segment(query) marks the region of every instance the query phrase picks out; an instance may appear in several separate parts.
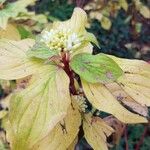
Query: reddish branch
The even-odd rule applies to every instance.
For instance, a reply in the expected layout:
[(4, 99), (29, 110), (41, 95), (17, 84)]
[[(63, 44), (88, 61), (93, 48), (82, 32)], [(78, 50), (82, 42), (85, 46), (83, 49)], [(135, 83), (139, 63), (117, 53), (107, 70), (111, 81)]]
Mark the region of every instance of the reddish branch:
[(128, 140), (127, 127), (127, 125), (124, 130), (125, 143), (126, 145), (125, 150), (129, 150)]
[(77, 93), (76, 94), (76, 89), (74, 83), (74, 74), (72, 70), (70, 69), (69, 64), (69, 57), (67, 53), (62, 53), (62, 61), (64, 65), (64, 69), (68, 76), (69, 76), (70, 80), (70, 90), (71, 94), (76, 95)]
[(140, 148), (144, 141), (144, 139), (147, 133), (150, 123), (150, 121), (145, 127), (143, 132), (141, 136), (139, 141), (138, 142), (135, 147), (135, 150), (140, 150)]
[(0, 10), (2, 10), (4, 6), (2, 6), (4, 5), (0, 3)]
[(75, 2), (77, 6), (78, 7), (83, 8), (87, 3), (91, 1), (92, 0), (75, 0)]

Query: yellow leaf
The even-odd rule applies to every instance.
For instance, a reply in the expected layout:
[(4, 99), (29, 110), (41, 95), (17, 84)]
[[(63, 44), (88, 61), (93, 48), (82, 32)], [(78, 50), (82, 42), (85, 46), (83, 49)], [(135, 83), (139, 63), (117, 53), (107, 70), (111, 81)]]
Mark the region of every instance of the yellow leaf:
[(110, 57), (116, 62), (125, 73), (138, 74), (139, 74), (146, 77), (150, 78), (150, 64), (149, 64), (146, 62), (142, 60), (135, 60), (137, 59), (132, 60), (120, 58), (110, 55), (107, 55)]
[(1, 110), (0, 113), (0, 119), (1, 119), (7, 115), (8, 111), (4, 110)]
[(60, 122), (57, 125), (49, 134), (35, 145), (32, 149), (35, 150), (65, 150), (69, 149), (72, 144), (74, 145), (76, 142), (76, 137), (78, 133), (79, 129), (79, 127), (81, 124), (81, 117), (79, 112), (77, 108), (73, 104), (73, 109), (72, 106), (69, 107), (68, 112), (65, 118)]
[(4, 126), (7, 131), (8, 140), (10, 143), (12, 150), (27, 150), (29, 149), (40, 140), (42, 140), (54, 127), (58, 122), (64, 118), (67, 112), (68, 107), (71, 101), (69, 91), (69, 81), (68, 77), (65, 72), (61, 69), (55, 66), (47, 65), (41, 69), (41, 71), (37, 80), (34, 79), (33, 83), (26, 89), (13, 95), (10, 101), (10, 107), (8, 117), (6, 121), (4, 121)]
[(20, 1), (16, 1), (11, 3), (10, 2), (7, 4), (6, 5), (3, 9), (0, 9), (0, 28), (5, 29), (6, 29), (7, 25), (8, 22), (10, 18), (11, 18), (15, 19), (19, 14), (20, 13), (22, 12), (27, 13), (27, 11), (26, 7), (29, 5), (34, 3), (36, 1), (34, 0), (18, 0)]
[(32, 47), (34, 43), (34, 40), (30, 39), (26, 39), (21, 41), (14, 41), (3, 39), (1, 39), (0, 42), (0, 79), (10, 80), (22, 78), (28, 76), (37, 72), (41, 65), (41, 62), (38, 60), (29, 60), (26, 55), (26, 53), (28, 50), (28, 49)]
[[(138, 85), (140, 85), (146, 87), (150, 89), (150, 78), (142, 76), (143, 75), (137, 74), (125, 73), (124, 79), (125, 79), (127, 83), (132, 83)], [(123, 76), (119, 78), (121, 79), (120, 80), (124, 77)]]
[(123, 71), (124, 71), (125, 75), (119, 78), (117, 82), (118, 82), (125, 92), (132, 98), (139, 103), (144, 106), (145, 105), (150, 106), (150, 95), (149, 97), (150, 89), (150, 64), (147, 63), (147, 62), (140, 60), (130, 60), (126, 59), (118, 58), (114, 56), (108, 55), (110, 57), (118, 64)]
[(5, 30), (1, 29), (0, 30), (0, 39), (3, 38), (9, 39), (12, 40), (16, 40), (16, 41), (21, 39), (20, 35), (18, 31), (14, 25), (10, 24), (8, 24), (6, 29)]
[(139, 103), (144, 106), (147, 105), (145, 106), (150, 106), (150, 79), (137, 74), (125, 74), (125, 75), (119, 78), (117, 82), (121, 84), (120, 85), (125, 92), (129, 94), (128, 95), (132, 97), (133, 99)]
[(95, 150), (108, 150), (107, 146), (107, 142), (106, 137), (110, 136), (114, 131), (111, 127), (106, 124), (103, 120), (97, 117), (94, 118), (94, 119), (89, 115), (85, 115), (85, 118), (83, 122), (83, 128), (85, 137), (87, 141), (92, 147)]
[(109, 30), (110, 29), (112, 24), (111, 23), (110, 19), (104, 16), (103, 16), (101, 20), (100, 19), (101, 25), (104, 29)]
[(78, 135), (75, 139), (67, 149), (68, 150), (75, 150), (76, 145), (78, 141)]
[(144, 15), (142, 16), (148, 19), (150, 18), (150, 9), (148, 7), (144, 6), (142, 2), (139, 0), (134, 0), (135, 5), (137, 10), (142, 14), (140, 15)]
[(106, 84), (106, 86), (109, 90), (115, 97), (118, 101), (122, 101), (120, 102), (122, 103), (133, 110), (133, 111), (138, 113), (145, 117), (148, 116), (148, 109), (145, 105), (143, 106), (134, 100), (133, 97), (131, 97), (128, 93), (124, 91), (122, 87), (117, 83), (108, 83), (110, 84)]
[(107, 88), (105, 85), (99, 84), (93, 84), (87, 83), (87, 82), (82, 80), (83, 89), (85, 93), (86, 96), (92, 105), (96, 108), (100, 110), (111, 114), (115, 116), (116, 118), (125, 123), (134, 123), (147, 122), (147, 120), (143, 117), (140, 116), (136, 114), (134, 114), (129, 111), (120, 104)]
[(143, 5), (142, 5), (139, 10), (139, 11), (145, 18), (150, 19), (150, 9), (147, 7)]
[(119, 3), (122, 8), (126, 11), (128, 10), (128, 4), (126, 0), (119, 0)]
[(53, 27), (55, 29), (68, 29), (66, 30), (70, 29), (70, 31), (80, 33), (78, 34), (83, 34), (85, 31), (85, 26), (87, 22), (87, 17), (86, 12), (82, 9), (77, 7), (77, 8), (74, 9), (71, 19), (67, 20), (68, 21), (60, 22), (61, 21), (54, 22)]

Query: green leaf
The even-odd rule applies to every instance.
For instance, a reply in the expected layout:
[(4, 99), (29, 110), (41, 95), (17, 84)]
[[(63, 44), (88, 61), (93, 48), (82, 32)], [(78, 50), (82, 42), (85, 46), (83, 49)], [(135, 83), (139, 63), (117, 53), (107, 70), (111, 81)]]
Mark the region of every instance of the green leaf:
[(23, 26), (19, 25), (18, 27), (17, 25), (17, 30), (18, 30), (21, 37), (21, 39), (32, 38), (34, 38), (34, 35)]
[(27, 52), (27, 55), (30, 57), (34, 57), (43, 59), (47, 59), (57, 54), (57, 52), (53, 50), (50, 50), (49, 47), (48, 47), (43, 43), (38, 43), (34, 45), (32, 49)]
[(70, 64), (72, 69), (84, 79), (89, 82), (93, 83), (97, 83), (99, 82), (103, 83), (112, 82), (114, 81), (123, 74), (123, 72), (119, 66), (118, 67), (117, 63), (110, 58), (104, 54), (93, 55), (85, 53), (83, 53), (81, 54), (75, 55), (71, 61), (71, 63)]
[(5, 119), (3, 123), (4, 127), (7, 131), (7, 136), (10, 143), (11, 149), (16, 150), (27, 150), (31, 149), (34, 144), (41, 140), (55, 127), (58, 122), (64, 118), (66, 114), (71, 101), (69, 91), (69, 81), (68, 77), (65, 72), (61, 69), (55, 66), (49, 65), (45, 65), (31, 82), (29, 87), (22, 91), (17, 92), (16, 94), (11, 97), (10, 104), (9, 113), (7, 119)]

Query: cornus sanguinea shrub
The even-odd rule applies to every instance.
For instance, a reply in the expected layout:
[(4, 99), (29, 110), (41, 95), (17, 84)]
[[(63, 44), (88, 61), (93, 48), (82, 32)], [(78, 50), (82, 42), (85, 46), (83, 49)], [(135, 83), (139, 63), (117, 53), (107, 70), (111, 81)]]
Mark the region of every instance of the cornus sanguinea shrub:
[[(15, 150), (64, 150), (69, 149), (77, 143), (80, 130), (83, 130), (84, 136), (93, 149), (98, 150), (107, 150), (107, 142), (106, 138), (116, 131), (111, 127), (101, 118), (93, 115), (93, 109), (111, 114), (123, 123), (147, 123), (147, 113), (142, 111), (144, 106), (150, 106), (150, 65), (144, 61), (123, 59), (101, 53), (97, 55), (92, 55), (92, 42), (98, 46), (97, 41), (93, 34), (87, 32), (85, 26), (87, 19), (86, 13), (81, 8), (75, 8), (71, 19), (63, 22), (54, 22), (51, 26), (47, 28), (39, 35), (35, 41), (32, 39), (27, 39), (19, 41), (12, 41), (4, 39), (0, 39), (0, 79), (9, 80), (15, 80), (30, 76), (31, 78), (26, 89), (14, 92), (11, 97), (8, 114), (3, 119), (3, 126), (6, 131), (7, 139), (10, 144), (10, 149)], [(125, 104), (132, 109), (132, 112), (128, 110), (123, 106)], [(91, 109), (89, 109), (89, 105), (93, 105)]]

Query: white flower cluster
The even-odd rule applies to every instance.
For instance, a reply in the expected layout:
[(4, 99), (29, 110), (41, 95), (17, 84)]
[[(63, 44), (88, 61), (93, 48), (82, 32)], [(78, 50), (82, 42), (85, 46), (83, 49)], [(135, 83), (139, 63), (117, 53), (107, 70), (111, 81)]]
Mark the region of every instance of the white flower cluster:
[(55, 50), (59, 51), (63, 50), (64, 51), (69, 51), (73, 50), (77, 48), (81, 45), (81, 41), (82, 39), (78, 37), (79, 36), (75, 33), (72, 33), (68, 30), (56, 30), (52, 29), (49, 31), (44, 31), (42, 34), (41, 38), (41, 42), (44, 42), (51, 50)]

